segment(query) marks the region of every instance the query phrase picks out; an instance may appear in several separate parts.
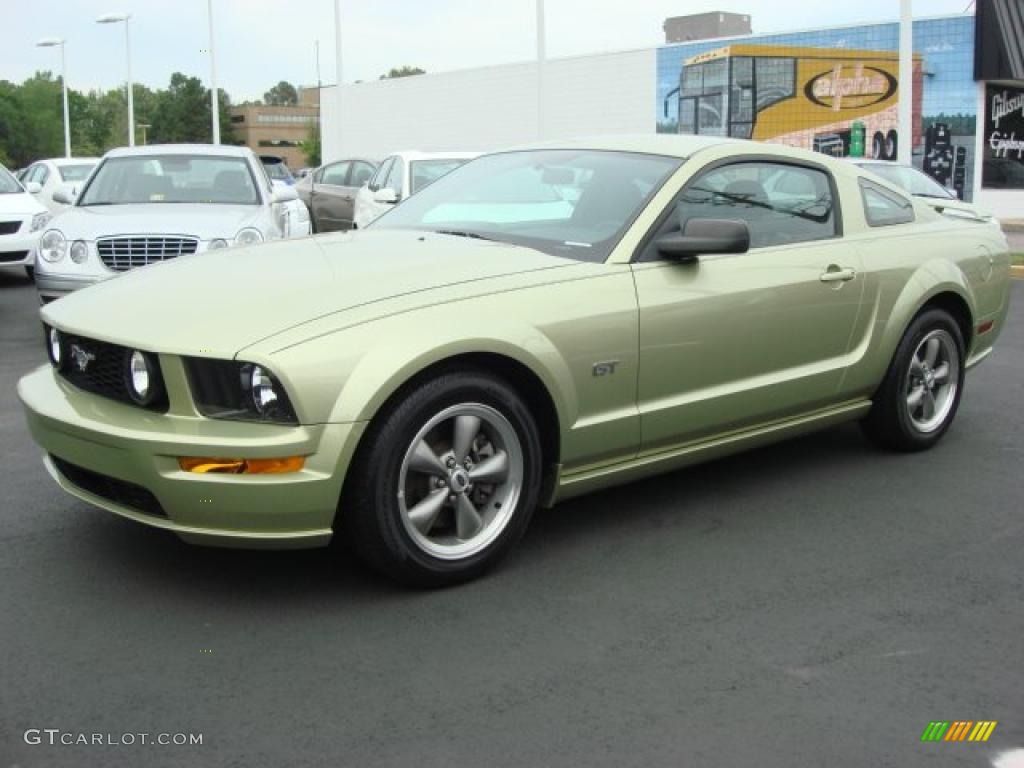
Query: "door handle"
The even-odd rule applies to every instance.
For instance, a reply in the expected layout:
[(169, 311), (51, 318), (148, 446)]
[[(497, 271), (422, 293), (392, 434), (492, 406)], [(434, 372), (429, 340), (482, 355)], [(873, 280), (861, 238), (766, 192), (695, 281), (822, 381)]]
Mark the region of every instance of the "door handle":
[(825, 272), (821, 273), (819, 280), (824, 283), (846, 282), (856, 278), (856, 270), (849, 268), (841, 268), (836, 265), (830, 265)]

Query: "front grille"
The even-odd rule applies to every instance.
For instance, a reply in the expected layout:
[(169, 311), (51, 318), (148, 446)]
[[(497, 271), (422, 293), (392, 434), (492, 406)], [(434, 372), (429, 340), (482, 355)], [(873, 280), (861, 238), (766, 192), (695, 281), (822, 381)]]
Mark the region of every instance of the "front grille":
[(0, 221), (0, 235), (10, 235), (18, 232), (22, 225), (22, 221)]
[(81, 489), (94, 495), (145, 514), (166, 519), (166, 514), (156, 497), (148, 490), (138, 485), (124, 481), (80, 467), (51, 454), (50, 458), (57, 469), (70, 483)]
[[(129, 393), (126, 379), (127, 357), (133, 352), (130, 348), (64, 333), (63, 338), (63, 353), (67, 359), (61, 374), (70, 383), (83, 390), (128, 404), (137, 405)], [(151, 383), (160, 394), (154, 401), (144, 407), (155, 411), (166, 412), (169, 406), (157, 357), (153, 356), (156, 368), (156, 380)]]
[(16, 251), (0, 252), (0, 263), (8, 262), (9, 263), (20, 261), (27, 257), (29, 251), (23, 250), (21, 251)]
[(184, 255), (194, 254), (199, 246), (197, 238), (170, 236), (127, 236), (102, 238), (97, 240), (97, 251), (100, 258), (107, 267), (116, 271), (124, 271)]

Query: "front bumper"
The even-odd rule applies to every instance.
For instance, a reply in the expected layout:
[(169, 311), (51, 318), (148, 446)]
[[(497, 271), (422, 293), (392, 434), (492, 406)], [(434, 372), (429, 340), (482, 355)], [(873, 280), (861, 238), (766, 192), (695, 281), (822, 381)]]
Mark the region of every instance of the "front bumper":
[[(144, 524), (169, 530), (192, 543), (255, 548), (296, 548), (326, 545), (330, 539), (344, 475), (365, 423), (283, 426), (226, 421), (172, 414), (157, 414), (87, 393), (63, 381), (48, 365), (23, 376), (17, 387), (32, 436), (47, 454), (43, 462), (63, 489), (86, 502)], [(194, 474), (179, 469), (178, 456), (223, 456), (249, 458), (306, 455), (305, 467), (299, 472), (271, 475)], [(150, 492), (160, 505), (158, 511), (139, 509), (109, 495), (102, 496), (79, 485), (59, 470), (55, 459)]]
[(61, 297), (76, 290), (90, 286), (105, 279), (97, 276), (53, 273), (45, 272), (37, 268), (35, 275), (36, 286), (41, 302), (46, 303)]
[(0, 237), (0, 268), (21, 268), (34, 265), (39, 236), (38, 232), (26, 235)]

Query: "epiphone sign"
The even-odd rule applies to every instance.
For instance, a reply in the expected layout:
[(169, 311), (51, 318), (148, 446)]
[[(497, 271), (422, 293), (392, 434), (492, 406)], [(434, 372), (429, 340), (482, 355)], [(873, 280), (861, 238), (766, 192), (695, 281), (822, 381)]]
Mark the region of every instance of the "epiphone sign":
[(986, 85), (984, 151), (982, 183), (984, 187), (1007, 188), (1024, 188), (1024, 89), (995, 85)]

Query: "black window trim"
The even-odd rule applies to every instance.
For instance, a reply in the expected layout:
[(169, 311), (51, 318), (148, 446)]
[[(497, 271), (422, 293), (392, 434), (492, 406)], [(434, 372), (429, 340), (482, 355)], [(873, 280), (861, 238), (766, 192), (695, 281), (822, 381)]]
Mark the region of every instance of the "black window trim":
[[(865, 222), (869, 228), (876, 228), (914, 223), (916, 219), (916, 214), (912, 200), (897, 192), (887, 188), (863, 177), (859, 177), (858, 182), (864, 214)], [(890, 201), (901, 205), (909, 214), (909, 219), (901, 221), (896, 221), (876, 223), (871, 223), (866, 196), (867, 191), (873, 192)]]
[(674, 213), (676, 201), (692, 184), (706, 173), (726, 166), (751, 163), (767, 163), (777, 165), (788, 165), (824, 173), (828, 181), (833, 201), (834, 219), (834, 232), (832, 236), (786, 244), (753, 247), (747, 252), (760, 250), (764, 248), (775, 248), (841, 239), (844, 235), (844, 224), (842, 212), (842, 205), (834, 175), (826, 165), (814, 161), (788, 157), (765, 153), (757, 153), (736, 157), (728, 157), (708, 162), (692, 175), (671, 199), (638, 244), (629, 263), (647, 263), (667, 261), (663, 258), (644, 259), (643, 255), (662, 227)]

